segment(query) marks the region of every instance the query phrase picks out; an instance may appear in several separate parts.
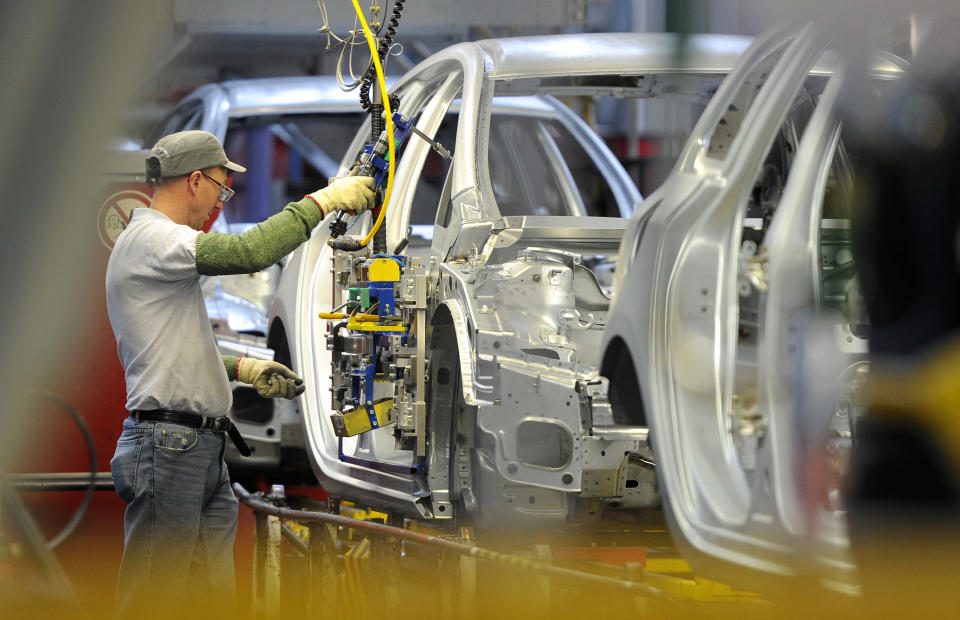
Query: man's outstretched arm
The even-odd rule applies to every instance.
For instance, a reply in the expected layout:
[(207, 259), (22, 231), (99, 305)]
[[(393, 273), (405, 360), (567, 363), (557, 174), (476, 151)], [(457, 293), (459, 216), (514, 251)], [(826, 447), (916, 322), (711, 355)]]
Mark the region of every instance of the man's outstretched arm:
[(329, 213), (335, 210), (347, 210), (358, 214), (373, 206), (374, 197), (372, 177), (345, 177), (336, 180), (327, 187), (306, 196), (300, 201), (288, 204), (282, 211), (241, 234), (201, 233), (197, 239), (196, 255), (197, 269), (201, 275), (221, 275), (251, 273), (262, 270), (276, 263), (308, 239), (314, 227)]

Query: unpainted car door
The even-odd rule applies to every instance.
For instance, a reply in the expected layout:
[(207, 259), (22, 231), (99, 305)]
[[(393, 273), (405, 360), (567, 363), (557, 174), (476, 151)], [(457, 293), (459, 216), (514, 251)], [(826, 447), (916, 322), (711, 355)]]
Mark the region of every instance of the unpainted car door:
[[(619, 413), (621, 423), (649, 425), (660, 480), (666, 499), (664, 508), (675, 539), (697, 569), (731, 578), (773, 574), (783, 576), (811, 572), (838, 588), (854, 588), (856, 571), (849, 561), (841, 509), (811, 498), (817, 489), (808, 467), (832, 425), (834, 385), (809, 386), (811, 349), (815, 348), (821, 277), (821, 209), (829, 180), (837, 180), (839, 127), (832, 113), (842, 75), (812, 70), (825, 49), (826, 40), (810, 25), (780, 29), (758, 39), (716, 93), (667, 182), (639, 209), (620, 255), (631, 263), (621, 283), (605, 346), (618, 339), (626, 343), (644, 405)], [(854, 362), (829, 341), (817, 350), (821, 367), (842, 370)], [(627, 402), (612, 379), (612, 402)]]
[[(335, 306), (330, 276), (335, 256), (326, 242), (329, 234), (325, 226), (320, 226), (307, 243), (292, 256), (289, 266), (296, 277), (288, 283), (296, 287), (293, 320), (288, 321), (295, 364), (306, 376), (315, 378), (315, 387), (303, 395), (303, 424), (309, 456), (315, 472), (326, 488), (353, 498), (374, 498), (378, 505), (411, 513), (424, 492), (415, 476), (371, 468), (358, 462), (411, 466), (412, 452), (397, 449), (391, 427), (385, 427), (357, 436), (338, 438), (329, 419), (331, 352), (326, 348), (325, 325), (316, 319), (318, 312), (328, 312)], [(421, 131), (432, 138), (450, 105), (463, 86), (463, 72), (455, 66), (447, 66), (416, 79), (411, 79), (397, 89), (401, 104), (397, 112), (414, 120)], [(386, 241), (388, 250), (395, 251), (409, 236), (411, 208), (419, 174), (430, 148), (427, 142), (415, 136), (409, 136), (397, 159), (396, 172), (388, 208)], [(342, 171), (346, 171), (353, 162), (353, 157), (369, 139), (369, 119), (358, 132), (342, 164)], [(365, 214), (351, 226), (356, 230), (369, 230), (369, 216)]]

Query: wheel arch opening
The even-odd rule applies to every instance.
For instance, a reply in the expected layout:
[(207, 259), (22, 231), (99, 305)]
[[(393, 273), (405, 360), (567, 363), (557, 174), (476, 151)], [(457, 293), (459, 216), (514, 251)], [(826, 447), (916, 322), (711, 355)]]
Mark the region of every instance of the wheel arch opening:
[(609, 397), (614, 420), (618, 424), (634, 426), (648, 426), (646, 413), (635, 365), (626, 342), (621, 337), (615, 336), (605, 350), (601, 365), (601, 374), (610, 380)]

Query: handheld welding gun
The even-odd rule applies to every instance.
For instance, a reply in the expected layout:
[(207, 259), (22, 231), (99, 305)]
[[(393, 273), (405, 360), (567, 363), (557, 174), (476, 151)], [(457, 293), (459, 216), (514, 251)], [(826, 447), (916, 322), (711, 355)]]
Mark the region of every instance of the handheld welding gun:
[[(350, 169), (348, 176), (372, 176), (374, 180), (374, 189), (379, 195), (387, 178), (389, 163), (386, 158), (388, 149), (388, 133), (384, 129), (375, 143), (366, 145), (363, 152), (355, 164)], [(330, 225), (330, 238), (327, 243), (332, 247), (349, 251), (355, 251), (360, 249), (359, 242), (354, 240), (335, 240), (345, 234), (348, 227), (345, 219), (348, 212), (341, 210)], [(395, 152), (398, 152), (400, 147), (407, 135), (411, 125), (410, 121), (398, 113), (394, 113), (393, 118), (394, 128)]]

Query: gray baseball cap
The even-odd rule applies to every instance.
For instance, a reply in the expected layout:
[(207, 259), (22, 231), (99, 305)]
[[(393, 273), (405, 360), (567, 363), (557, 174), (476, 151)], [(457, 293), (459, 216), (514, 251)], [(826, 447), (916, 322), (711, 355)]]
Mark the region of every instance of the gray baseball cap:
[(245, 172), (246, 168), (228, 160), (224, 150), (217, 137), (207, 131), (189, 130), (171, 134), (160, 139), (150, 151), (146, 161), (146, 172), (148, 180), (186, 175), (196, 170), (202, 170), (220, 165), (233, 172)]

